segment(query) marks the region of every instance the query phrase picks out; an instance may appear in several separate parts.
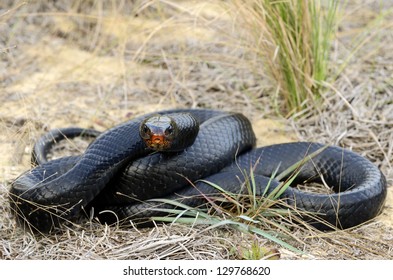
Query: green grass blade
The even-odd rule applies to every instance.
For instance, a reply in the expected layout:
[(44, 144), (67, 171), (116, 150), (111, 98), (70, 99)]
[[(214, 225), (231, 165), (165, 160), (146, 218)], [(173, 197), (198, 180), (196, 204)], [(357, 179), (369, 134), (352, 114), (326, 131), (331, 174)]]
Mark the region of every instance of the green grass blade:
[(318, 155), (325, 150), (328, 146), (327, 145), (320, 148), (316, 151), (307, 156), (303, 159), (297, 162), (289, 167), (278, 175), (275, 179), (279, 181), (283, 180), (284, 178), (289, 176), (289, 175), (297, 170), (303, 165), (313, 158)]

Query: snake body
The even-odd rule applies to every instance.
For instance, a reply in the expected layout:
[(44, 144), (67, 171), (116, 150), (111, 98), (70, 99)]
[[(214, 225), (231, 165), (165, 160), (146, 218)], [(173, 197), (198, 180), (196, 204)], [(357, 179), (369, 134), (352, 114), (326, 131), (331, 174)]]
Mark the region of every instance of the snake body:
[[(270, 179), (273, 174), (283, 172), (293, 165), (313, 156), (297, 169), (293, 187), (287, 188), (281, 196), (288, 204), (300, 210), (314, 213), (319, 218), (308, 221), (316, 227), (322, 229), (351, 227), (371, 219), (381, 212), (386, 196), (386, 181), (384, 176), (376, 166), (362, 156), (342, 148), (307, 142), (298, 142), (255, 148), (256, 139), (249, 120), (241, 114), (204, 109), (164, 111), (158, 114), (191, 113), (200, 124), (199, 132), (193, 144), (183, 150), (170, 153), (151, 153), (145, 146), (139, 135), (140, 124), (148, 115), (142, 116), (117, 126), (101, 134), (90, 145), (82, 155), (67, 157), (45, 162), (43, 158), (52, 137), (62, 137), (53, 132), (37, 142), (38, 147), (34, 157), (41, 164), (17, 178), (13, 183), (10, 190), (10, 201), (11, 207), (20, 223), (35, 230), (48, 232), (60, 226), (64, 221), (75, 220), (87, 209), (92, 207), (103, 214), (97, 216), (103, 221), (113, 223), (112, 219), (145, 223), (152, 216), (164, 214), (155, 209), (169, 207), (151, 199), (160, 198), (177, 199), (189, 206), (196, 207), (206, 203), (206, 197), (215, 197), (218, 191), (205, 181), (214, 182), (228, 192), (238, 193), (245, 192), (239, 179), (252, 168), (256, 187), (255, 194), (259, 196), (266, 195), (279, 185), (278, 181)], [(323, 181), (333, 188), (334, 194), (320, 194), (301, 191), (294, 186), (306, 180), (319, 182)], [(97, 135), (96, 131), (87, 131), (86, 134)], [(281, 179), (287, 180), (289, 175)], [(193, 187), (189, 182), (195, 182)]]

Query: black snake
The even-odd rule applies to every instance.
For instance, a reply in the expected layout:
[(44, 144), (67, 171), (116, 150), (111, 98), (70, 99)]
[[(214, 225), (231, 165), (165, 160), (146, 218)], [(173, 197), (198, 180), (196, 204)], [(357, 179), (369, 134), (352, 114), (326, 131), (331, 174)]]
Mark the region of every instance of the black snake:
[[(272, 174), (280, 174), (299, 162), (304, 163), (295, 170), (296, 175), (291, 187), (287, 188), (280, 196), (289, 205), (299, 210), (315, 214), (315, 218), (307, 221), (321, 229), (352, 227), (371, 219), (381, 212), (386, 196), (386, 179), (378, 168), (365, 158), (353, 152), (337, 147), (308, 142), (299, 142), (273, 145), (259, 148), (255, 148), (256, 139), (249, 120), (241, 114), (201, 109), (176, 110), (159, 112), (160, 114), (179, 113), (191, 113), (200, 124), (199, 132), (193, 144), (184, 150), (167, 153), (151, 152), (139, 135), (141, 124), (145, 118), (151, 114), (139, 117), (119, 125), (99, 135), (80, 156), (71, 156), (45, 162), (45, 155), (55, 141), (67, 136), (72, 137), (80, 134), (80, 129), (59, 130), (50, 132), (37, 142), (34, 160), (41, 164), (21, 175), (12, 184), (9, 195), (11, 208), (20, 223), (34, 230), (48, 232), (59, 227), (66, 221), (75, 220), (90, 209), (94, 209), (101, 221), (111, 223), (117, 221), (140, 223), (148, 223), (151, 216), (164, 215), (157, 208), (171, 208), (151, 199), (158, 198), (176, 199), (189, 206), (196, 207), (206, 203), (206, 197), (217, 197), (217, 190), (205, 181), (217, 184), (226, 191), (236, 193), (246, 192), (239, 180), (252, 169), (253, 177), (255, 181), (255, 195), (260, 196), (268, 194), (281, 183), (271, 179)], [(294, 186), (305, 181), (324, 182), (335, 192), (331, 194), (312, 193), (299, 190)], [(93, 130), (86, 130), (84, 134), (96, 136), (100, 133)], [(281, 179), (286, 180), (291, 174)]]

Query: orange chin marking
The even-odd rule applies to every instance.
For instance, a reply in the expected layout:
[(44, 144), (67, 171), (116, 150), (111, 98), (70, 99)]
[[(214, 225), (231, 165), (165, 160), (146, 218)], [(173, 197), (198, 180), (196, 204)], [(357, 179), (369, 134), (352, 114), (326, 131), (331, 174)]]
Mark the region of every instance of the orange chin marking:
[(147, 146), (152, 149), (157, 150), (161, 150), (165, 149), (169, 147), (170, 142), (165, 139), (167, 138), (163, 135), (151, 135), (151, 136), (149, 139), (145, 140)]

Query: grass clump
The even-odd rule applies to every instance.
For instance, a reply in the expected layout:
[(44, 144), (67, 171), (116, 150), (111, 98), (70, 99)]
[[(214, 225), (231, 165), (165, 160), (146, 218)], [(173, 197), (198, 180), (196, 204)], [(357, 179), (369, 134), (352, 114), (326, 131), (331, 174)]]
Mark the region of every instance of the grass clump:
[[(243, 233), (255, 235), (261, 237), (298, 254), (305, 253), (294, 247), (284, 240), (293, 237), (289, 228), (296, 227), (293, 221), (298, 219), (285, 203), (279, 198), (279, 194), (289, 187), (293, 178), (273, 188), (268, 181), (265, 190), (272, 189), (269, 193), (264, 193), (262, 197), (260, 195), (256, 195), (255, 190), (259, 187), (255, 186), (254, 175), (252, 172), (250, 174), (244, 173), (244, 186), (247, 190), (246, 194), (231, 193), (223, 189), (218, 185), (208, 181), (200, 180), (216, 189), (222, 195), (214, 200), (209, 199), (210, 210), (206, 210), (194, 208), (173, 200), (161, 199), (156, 199), (150, 200), (171, 205), (176, 207), (176, 209), (164, 209), (160, 208), (154, 209), (171, 215), (172, 216), (153, 217), (153, 221), (170, 223), (191, 224), (189, 225), (199, 224), (210, 225), (206, 230), (221, 227), (228, 227)], [(250, 259), (275, 255), (275, 251), (263, 246), (249, 247), (251, 248), (238, 248), (243, 258)]]
[(237, 249), (237, 254), (242, 258), (240, 259), (249, 260), (259, 260), (261, 259), (276, 260), (280, 259), (280, 254), (278, 250), (276, 249), (272, 249), (265, 246), (263, 246), (256, 240), (254, 240), (250, 245), (246, 247), (244, 246), (239, 246)]
[(289, 115), (304, 109), (310, 104), (314, 105), (321, 95), (321, 84), (328, 78), (329, 56), (331, 49), (331, 40), (336, 30), (336, 15), (338, 0), (323, 2), (319, 0), (306, 0), (302, 1), (292, 0), (275, 1), (267, 0), (235, 0), (238, 14), (250, 40), (252, 49), (262, 60), (267, 69), (270, 78), (275, 82), (277, 87), (275, 101), (280, 98), (280, 106), (276, 105), (281, 113)]

